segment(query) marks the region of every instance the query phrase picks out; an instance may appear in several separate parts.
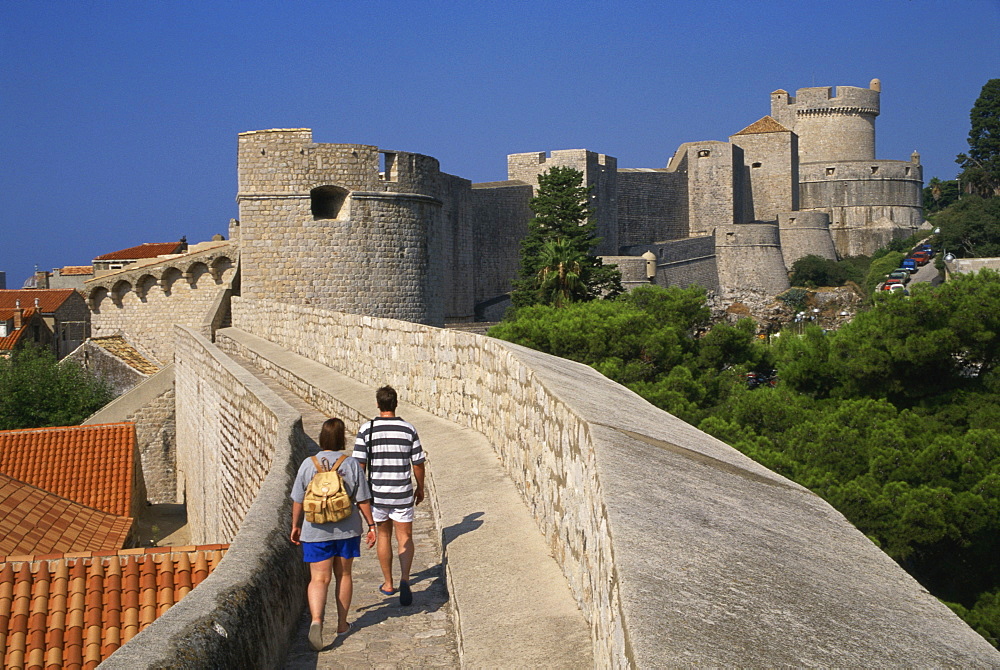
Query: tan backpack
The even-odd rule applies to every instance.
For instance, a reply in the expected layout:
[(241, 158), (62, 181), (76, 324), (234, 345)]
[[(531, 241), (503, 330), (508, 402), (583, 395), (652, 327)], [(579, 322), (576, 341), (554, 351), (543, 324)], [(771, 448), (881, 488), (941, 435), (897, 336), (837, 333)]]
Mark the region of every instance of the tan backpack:
[(337, 470), (343, 461), (348, 457), (346, 453), (338, 459), (332, 468), (324, 469), (324, 465), (329, 465), (324, 458), (322, 463), (313, 455), (312, 460), (317, 471), (311, 480), (306, 490), (303, 502), (303, 507), (306, 521), (315, 524), (331, 523), (344, 520), (352, 514), (353, 508), (351, 498), (345, 489), (343, 481)]

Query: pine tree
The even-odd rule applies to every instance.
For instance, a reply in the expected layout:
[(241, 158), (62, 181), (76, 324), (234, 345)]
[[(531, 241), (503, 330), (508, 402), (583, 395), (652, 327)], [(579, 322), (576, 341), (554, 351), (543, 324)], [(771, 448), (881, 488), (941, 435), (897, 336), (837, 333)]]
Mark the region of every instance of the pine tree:
[(966, 187), (968, 192), (976, 193), (984, 197), (1000, 196), (1000, 79), (991, 79), (984, 86), (970, 113), (971, 128), (968, 140), (970, 148), (968, 154), (959, 154), (956, 160), (963, 168), (960, 178), (962, 185)]
[[(589, 202), (591, 188), (583, 185), (583, 173), (571, 167), (555, 167), (539, 175), (539, 184), (536, 194), (529, 204), (535, 215), (529, 222), (527, 235), (521, 242), (520, 270), (511, 295), (514, 306), (576, 302), (617, 295), (623, 292), (616, 266), (604, 266), (599, 258), (590, 253), (600, 240), (596, 236), (596, 223)], [(566, 272), (567, 268), (573, 268), (574, 272)]]

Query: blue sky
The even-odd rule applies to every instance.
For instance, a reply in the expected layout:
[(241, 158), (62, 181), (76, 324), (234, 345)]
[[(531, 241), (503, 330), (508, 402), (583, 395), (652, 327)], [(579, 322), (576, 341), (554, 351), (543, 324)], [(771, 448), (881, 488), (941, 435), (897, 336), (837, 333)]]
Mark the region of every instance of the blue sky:
[(905, 0), (750, 2), (545, 2), (334, 2), (57, 2), (0, 0), (0, 271), (6, 271), (8, 288), (17, 288), (34, 269), (87, 264), (96, 255), (145, 242), (209, 239), (236, 216), (236, 135), (243, 131), (276, 127), (311, 127), (316, 141), (360, 143), (435, 156), (444, 171), (480, 182), (506, 178), (506, 154), (581, 147), (618, 157), (619, 167), (663, 167), (680, 142), (726, 138), (769, 112), (769, 92), (828, 85), (866, 86), (873, 77), (883, 81), (882, 113), (878, 121), (877, 158), (906, 160), (915, 148), (922, 154), (926, 177), (954, 178), (954, 155), (967, 149), (968, 113), (986, 80), (1000, 76), (1000, 0)]

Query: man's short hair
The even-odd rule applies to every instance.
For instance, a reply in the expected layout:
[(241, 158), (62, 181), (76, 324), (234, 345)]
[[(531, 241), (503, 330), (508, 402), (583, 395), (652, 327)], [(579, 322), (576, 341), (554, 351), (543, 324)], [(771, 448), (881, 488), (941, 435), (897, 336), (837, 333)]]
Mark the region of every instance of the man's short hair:
[(384, 386), (376, 390), (376, 399), (378, 407), (380, 411), (395, 411), (397, 404), (397, 394), (394, 388), (390, 386)]

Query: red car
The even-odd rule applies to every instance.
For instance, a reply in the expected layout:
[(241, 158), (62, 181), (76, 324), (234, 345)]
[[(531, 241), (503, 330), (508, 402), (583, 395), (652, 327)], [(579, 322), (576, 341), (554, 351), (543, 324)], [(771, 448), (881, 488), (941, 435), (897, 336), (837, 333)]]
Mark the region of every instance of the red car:
[(910, 254), (910, 258), (913, 258), (917, 263), (920, 266), (926, 265), (930, 259), (930, 253), (926, 251), (917, 251)]

